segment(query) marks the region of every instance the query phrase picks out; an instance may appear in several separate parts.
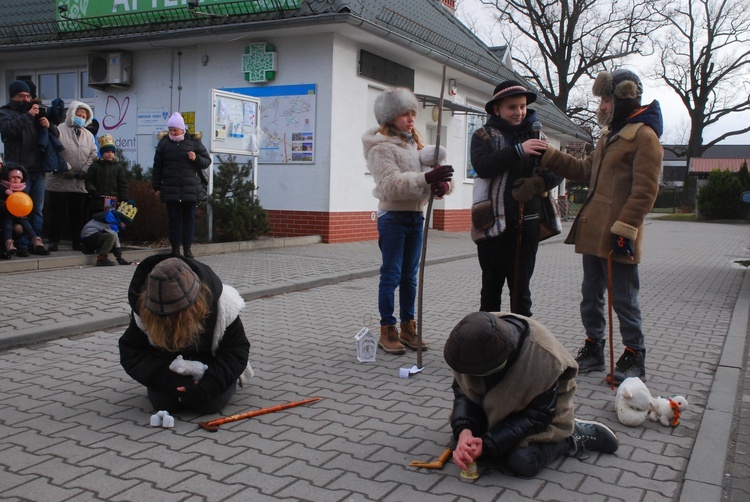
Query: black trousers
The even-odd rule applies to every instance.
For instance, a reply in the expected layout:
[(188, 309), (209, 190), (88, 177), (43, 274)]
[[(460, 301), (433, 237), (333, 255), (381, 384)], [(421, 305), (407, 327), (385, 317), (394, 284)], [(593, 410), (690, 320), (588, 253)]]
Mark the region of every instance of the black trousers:
[(50, 217), (49, 238), (49, 243), (59, 243), (63, 233), (66, 213), (67, 212), (70, 229), (70, 233), (72, 244), (75, 248), (80, 242), (80, 236), (84, 223), (88, 197), (87, 193), (65, 192), (48, 192), (48, 209)]
[(533, 477), (554, 460), (562, 456), (567, 456), (571, 449), (569, 440), (567, 439), (557, 443), (531, 443), (527, 446), (523, 448), (517, 448), (508, 453), (504, 461), (505, 468), (515, 475), (525, 477)]
[(172, 394), (165, 393), (152, 388), (147, 388), (148, 398), (156, 411), (165, 410), (170, 412), (184, 410), (196, 411), (205, 414), (219, 413), (226, 406), (236, 390), (236, 383), (234, 383), (223, 393), (213, 397), (205, 402), (190, 401), (189, 399)]
[[(507, 282), (512, 304), (517, 293), (517, 307), (512, 312), (527, 316), (532, 316), (531, 309), (532, 303), (529, 285), (534, 271), (538, 246), (539, 224), (539, 219), (532, 219), (523, 221), (522, 235), (518, 265), (518, 286), (515, 285), (516, 259), (518, 243), (516, 227), (518, 222), (510, 223), (503, 234), (497, 237), (483, 240), (477, 243), (477, 247), (479, 263), (482, 270), (482, 285), (480, 299), (480, 311), (491, 312), (501, 311), (501, 299), (503, 286)], [(512, 310), (509, 305), (506, 310)]]

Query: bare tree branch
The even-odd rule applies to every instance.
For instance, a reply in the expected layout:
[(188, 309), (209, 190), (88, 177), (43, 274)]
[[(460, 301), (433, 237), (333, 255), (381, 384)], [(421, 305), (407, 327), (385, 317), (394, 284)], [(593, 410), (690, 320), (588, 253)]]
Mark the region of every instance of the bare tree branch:
[(659, 6), (658, 15), (667, 25), (661, 37), (655, 42), (662, 59), (653, 67), (653, 76), (661, 80), (677, 94), (690, 115), (690, 131), (687, 154), (688, 159), (701, 156), (705, 150), (723, 140), (750, 131), (750, 127), (729, 131), (705, 144), (702, 136), (707, 127), (730, 115), (750, 110), (750, 81), (747, 76), (750, 71), (750, 9), (740, 0), (666, 0)]
[(480, 0), (483, 4), (492, 6), (497, 10), (496, 25), (507, 45), (511, 47), (513, 60), (520, 74), (535, 85), (553, 103), (579, 123), (590, 125), (595, 115), (595, 104), (579, 97), (574, 99), (576, 86), (585, 84), (599, 72), (613, 67), (631, 55), (648, 55), (654, 52), (650, 34), (665, 22), (656, 16), (650, 0)]

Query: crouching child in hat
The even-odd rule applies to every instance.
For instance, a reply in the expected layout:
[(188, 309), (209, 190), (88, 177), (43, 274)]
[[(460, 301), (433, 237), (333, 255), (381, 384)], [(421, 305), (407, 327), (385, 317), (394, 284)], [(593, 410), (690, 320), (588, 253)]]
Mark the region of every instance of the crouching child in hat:
[(453, 462), (462, 469), (478, 460), (502, 465), (515, 476), (532, 477), (554, 460), (562, 456), (579, 456), (588, 450), (614, 454), (618, 447), (618, 439), (610, 429), (601, 423), (575, 419), (573, 400), (576, 386), (577, 364), (570, 354), (543, 325), (529, 318), (513, 314), (477, 312), (467, 316), (455, 326), (444, 347), (444, 358), (454, 372), (453, 390), (454, 402), (450, 419), (453, 436)]
[(81, 234), (81, 241), (84, 254), (98, 253), (96, 266), (113, 266), (114, 262), (108, 259), (107, 254), (111, 251), (120, 265), (131, 265), (130, 261), (124, 259), (122, 255), (122, 248), (119, 238), (119, 232), (121, 228), (125, 228), (132, 223), (137, 211), (133, 200), (121, 202), (117, 209), (111, 209), (97, 213), (92, 218), (83, 228)]
[[(210, 267), (192, 259), (161, 254), (149, 257), (137, 267), (128, 291), (128, 298), (132, 311), (130, 325), (119, 340), (120, 361), (126, 372), (135, 380), (147, 387), (148, 397), (154, 409), (172, 411), (188, 409), (206, 414), (220, 412), (235, 393), (237, 381), (247, 383), (254, 374), (248, 362), (250, 345), (238, 312), (244, 307), (244, 300), (234, 288), (223, 283)], [(200, 378), (180, 373), (169, 368), (178, 355), (184, 360), (202, 363), (208, 367)]]

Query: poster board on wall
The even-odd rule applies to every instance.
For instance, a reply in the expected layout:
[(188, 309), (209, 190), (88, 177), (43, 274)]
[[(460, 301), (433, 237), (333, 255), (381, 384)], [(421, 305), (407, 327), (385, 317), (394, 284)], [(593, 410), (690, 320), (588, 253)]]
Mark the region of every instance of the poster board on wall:
[(259, 163), (268, 164), (313, 164), (315, 160), (316, 100), (316, 84), (301, 84), (297, 85), (267, 86), (240, 88), (227, 88), (221, 90), (231, 93), (257, 97), (260, 101), (260, 113), (261, 131), (258, 137), (259, 145)]
[(260, 100), (252, 96), (212, 89), (211, 94), (212, 109), (211, 130), (211, 153), (218, 153), (254, 156), (258, 156), (258, 136), (260, 132)]

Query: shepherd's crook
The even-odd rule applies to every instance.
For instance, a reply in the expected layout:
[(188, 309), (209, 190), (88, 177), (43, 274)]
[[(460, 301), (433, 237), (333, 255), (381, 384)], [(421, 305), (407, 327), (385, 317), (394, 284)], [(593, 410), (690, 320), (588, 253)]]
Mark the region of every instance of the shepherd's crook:
[[(428, 232), (433, 203), (434, 199), (434, 195), (431, 191), (426, 212), (420, 263), (418, 283), (418, 291), (417, 334), (417, 367), (422, 368), (422, 335), (423, 289), (423, 284)], [(442, 69), (442, 79), (439, 104), (438, 105), (438, 115), (435, 148), (435, 152), (433, 166), (437, 166), (439, 161), (439, 153), (444, 95), (446, 75), (446, 66), (444, 65)]]
[(608, 304), (608, 313), (610, 356), (610, 372), (609, 376), (611, 380), (611, 390), (615, 390), (614, 365), (613, 329), (613, 295), (612, 272), (612, 267), (613, 251), (610, 251), (607, 259), (607, 282)]
[(321, 397), (316, 397), (303, 400), (261, 409), (249, 412), (224, 417), (206, 422), (198, 422), (198, 425), (202, 428), (211, 432), (217, 432), (220, 425), (231, 422), (241, 420), (279, 411), (319, 401)]

